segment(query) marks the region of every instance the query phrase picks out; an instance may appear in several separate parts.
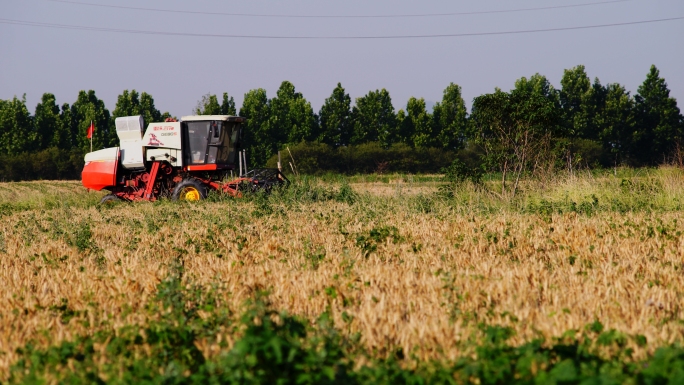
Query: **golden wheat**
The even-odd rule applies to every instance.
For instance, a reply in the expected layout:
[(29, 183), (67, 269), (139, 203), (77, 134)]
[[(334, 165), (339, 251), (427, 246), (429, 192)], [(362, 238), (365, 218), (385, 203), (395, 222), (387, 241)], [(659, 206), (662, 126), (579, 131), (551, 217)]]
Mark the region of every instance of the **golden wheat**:
[[(514, 209), (494, 209), (480, 215), (436, 198), (431, 211), (416, 209), (417, 198), (437, 187), (395, 181), (382, 185), (354, 185), (355, 190), (368, 192), (354, 205), (331, 201), (298, 204), (272, 203), (272, 212), (258, 214), (259, 208), (249, 201), (202, 202), (198, 204), (158, 203), (123, 204), (103, 209), (95, 206), (96, 195), (84, 193), (76, 182), (0, 184), (0, 198), (7, 206), (26, 199), (24, 209), (4, 212), (0, 226), (0, 373), (5, 373), (17, 357), (14, 351), (31, 341), (41, 347), (105, 328), (144, 323), (149, 315), (140, 309), (153, 297), (170, 264), (181, 255), (187, 279), (202, 285), (219, 284), (221, 298), (235, 311), (259, 289), (269, 289), (273, 306), (313, 320), (330, 306), (336, 325), (347, 334), (361, 332), (363, 345), (382, 354), (400, 347), (420, 358), (454, 358), (461, 354), (462, 342), (476, 331), (478, 322), (513, 326), (517, 344), (541, 336), (549, 338), (598, 320), (609, 328), (646, 336), (650, 344), (636, 353), (642, 356), (662, 344), (683, 341), (684, 247), (681, 234), (684, 212), (677, 210), (628, 212), (598, 211), (591, 215), (522, 213)], [(562, 198), (594, 186), (587, 177), (578, 181), (559, 182), (545, 194)], [(660, 174), (661, 188), (675, 200), (683, 198), (681, 175)], [(76, 193), (89, 204), (57, 206), (44, 202)], [(364, 248), (362, 239), (370, 239), (373, 228), (396, 233)], [(55, 308), (63, 303), (76, 312), (65, 324)], [(217, 346), (206, 344), (199, 347), (208, 354), (216, 353)]]

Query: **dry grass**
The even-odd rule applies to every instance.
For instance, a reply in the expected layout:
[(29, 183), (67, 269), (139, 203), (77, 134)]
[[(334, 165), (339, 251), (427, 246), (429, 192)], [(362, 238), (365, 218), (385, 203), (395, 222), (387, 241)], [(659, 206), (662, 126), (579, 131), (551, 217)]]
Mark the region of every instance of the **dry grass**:
[(350, 186), (356, 191), (360, 193), (367, 193), (379, 197), (398, 197), (404, 195), (412, 195), (433, 193), (437, 191), (440, 184), (436, 183), (416, 183), (408, 182), (403, 179), (397, 179), (395, 180), (391, 180), (387, 183), (379, 182), (357, 183), (350, 183)]
[[(681, 231), (684, 213), (659, 196), (667, 210), (597, 211), (591, 215), (523, 212), (524, 203), (500, 204), (479, 215), (460, 206), (466, 198), (438, 199), (421, 190), (417, 196), (387, 192), (378, 186), (353, 186), (356, 191), (370, 191), (352, 205), (335, 201), (294, 203), (274, 199), (266, 208), (249, 201), (202, 202), (198, 204), (159, 203), (124, 204), (102, 209), (92, 205), (98, 196), (84, 193), (77, 182), (0, 184), (0, 203), (8, 207), (23, 202), (19, 210), (6, 209), (0, 223), (0, 374), (16, 359), (15, 350), (32, 340), (43, 346), (81, 334), (146, 321), (142, 306), (150, 299), (172, 262), (182, 255), (187, 277), (200, 284), (220, 284), (222, 298), (235, 310), (258, 289), (270, 289), (274, 306), (312, 319), (331, 306), (337, 326), (346, 333), (361, 332), (364, 345), (382, 354), (400, 346), (420, 358), (453, 358), (462, 353), (462, 342), (476, 331), (478, 323), (509, 325), (516, 329), (515, 343), (541, 336), (554, 337), (569, 329), (579, 329), (596, 320), (627, 333), (646, 335), (649, 345), (637, 350), (640, 357), (662, 344), (684, 341), (682, 298), (684, 294), (684, 246)], [(524, 198), (532, 202), (542, 197), (566, 199), (576, 193), (579, 200), (594, 193), (612, 194), (614, 182), (586, 178), (559, 182), (539, 196)], [(655, 176), (671, 201), (684, 198), (682, 176), (668, 171)], [(398, 233), (373, 242), (372, 229), (393, 233), (395, 227)], [(74, 312), (68, 319), (56, 308), (64, 303)], [(424, 201), (430, 199), (430, 209), (425, 210)], [(201, 346), (208, 353), (216, 347)]]

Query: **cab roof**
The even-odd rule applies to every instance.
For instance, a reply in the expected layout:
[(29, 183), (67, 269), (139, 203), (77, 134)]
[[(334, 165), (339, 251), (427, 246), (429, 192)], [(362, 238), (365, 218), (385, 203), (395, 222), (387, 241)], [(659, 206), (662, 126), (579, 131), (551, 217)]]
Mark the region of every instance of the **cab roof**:
[(180, 121), (218, 121), (239, 122), (243, 122), (247, 119), (241, 117), (229, 115), (192, 115), (190, 116), (182, 116)]

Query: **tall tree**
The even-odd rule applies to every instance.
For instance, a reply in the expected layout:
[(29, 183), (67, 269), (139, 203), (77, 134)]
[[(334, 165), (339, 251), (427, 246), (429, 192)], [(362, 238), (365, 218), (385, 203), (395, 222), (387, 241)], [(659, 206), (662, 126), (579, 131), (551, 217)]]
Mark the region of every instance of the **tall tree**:
[(233, 97), (229, 97), (228, 93), (223, 92), (221, 104), (219, 104), (217, 96), (210, 93), (205, 94), (197, 103), (193, 113), (197, 115), (237, 115), (234, 99)]
[(194, 110), (194, 114), (199, 115), (221, 115), (221, 107), (218, 102), (217, 96), (209, 93), (207, 93), (198, 101)]
[(119, 146), (119, 141), (118, 136), (115, 131), (115, 119), (119, 117), (129, 116), (142, 115), (145, 124), (161, 121), (161, 113), (155, 108), (153, 98), (148, 94), (144, 92), (140, 94), (134, 89), (130, 91), (124, 90), (122, 94), (118, 96), (115, 108), (112, 112), (111, 134), (109, 140), (109, 146)]
[(93, 134), (92, 143), (93, 151), (98, 150), (110, 145), (109, 141), (111, 137), (110, 126), (110, 113), (105, 107), (104, 102), (96, 96), (95, 91), (91, 90), (87, 91), (80, 91), (76, 100), (71, 107), (72, 132), (75, 132), (76, 141), (78, 148), (85, 152), (90, 152), (91, 140), (87, 138), (87, 131), (92, 121), (95, 127)]
[(569, 136), (590, 139), (596, 139), (596, 132), (591, 125), (592, 119), (591, 114), (591, 108), (589, 104), (592, 100), (592, 85), (583, 65), (564, 70), (564, 74), (561, 80), (560, 103), (562, 110), (562, 119)]
[(351, 99), (339, 82), (330, 97), (326, 99), (319, 113), (320, 129), (321, 130), (319, 140), (324, 143), (334, 147), (345, 145), (349, 145), (351, 118)]
[(116, 118), (118, 117), (138, 115), (140, 110), (140, 96), (137, 91), (134, 89), (130, 91), (124, 90), (122, 94), (117, 97), (117, 101), (114, 109), (112, 112), (112, 117)]
[(356, 99), (356, 105), (352, 108), (353, 133), (349, 144), (358, 144), (377, 141), (385, 148), (397, 141), (398, 135), (397, 119), (394, 110), (389, 93), (384, 87), (382, 90), (371, 91), (366, 95)]
[(511, 193), (515, 196), (522, 173), (540, 157), (558, 122), (558, 108), (552, 100), (533, 88), (518, 87), (509, 93), (500, 91), (475, 98), (471, 115), (476, 128), (477, 139), (487, 153), (487, 159), (491, 166), (496, 166), (502, 174), (502, 195), (506, 194), (506, 179), (508, 174), (512, 173), (514, 177), (514, 184)]
[(38, 137), (34, 129), (32, 118), (29, 111), (26, 106), (25, 94), (20, 100), (16, 96), (10, 100), (0, 100), (0, 151), (6, 154), (12, 155), (16, 155), (24, 152), (36, 150), (36, 144)]
[(34, 116), (35, 129), (37, 136), (37, 146), (36, 150), (51, 147), (56, 147), (65, 149), (70, 147), (70, 141), (68, 127), (63, 126), (60, 117), (60, 109), (56, 102), (55, 96), (50, 93), (44, 93), (41, 99), (41, 102), (37, 104)]
[(584, 133), (580, 133), (583, 138), (594, 140), (600, 140), (599, 135), (600, 129), (597, 125), (598, 116), (606, 105), (606, 99), (608, 91), (607, 87), (602, 85), (599, 79), (595, 78), (590, 90), (587, 95), (588, 96), (583, 105), (584, 112), (589, 120), (587, 124), (586, 130)]
[(275, 96), (270, 102), (270, 114), (269, 125), (272, 129), (272, 133), (279, 144), (290, 143), (298, 143), (302, 141), (311, 141), (315, 139), (319, 136), (316, 118), (310, 103), (304, 99), (303, 95), (295, 90), (294, 85), (288, 81), (283, 81)]
[[(524, 77), (516, 80), (514, 89), (509, 94), (517, 96), (528, 95), (545, 99), (544, 106), (544, 113), (553, 111), (553, 119), (550, 119), (546, 122), (553, 125), (547, 127), (549, 135), (554, 138), (567, 137), (569, 134), (567, 127), (562, 125), (562, 113), (560, 99), (560, 93), (550, 82), (544, 75), (537, 73), (528, 78)], [(525, 116), (525, 114), (531, 114), (535, 111), (524, 111), (517, 116)], [(531, 104), (526, 104), (527, 108)], [(541, 101), (536, 102), (541, 103)]]
[[(163, 114), (156, 108), (154, 100), (152, 96), (146, 92), (142, 92), (140, 96), (140, 108), (138, 114), (143, 116), (145, 124), (148, 124), (154, 122), (159, 122), (163, 121)], [(167, 115), (169, 113), (164, 113)]]
[[(409, 116), (409, 112), (405, 109), (401, 109), (397, 111), (395, 123), (396, 125), (395, 136), (394, 134), (390, 141), (386, 141), (390, 143), (385, 145), (385, 147), (392, 143), (403, 143), (411, 147), (414, 147), (414, 141), (416, 133), (416, 129), (415, 125), (413, 121)], [(411, 104), (415, 104), (415, 102)]]
[(122, 94), (118, 96), (116, 106), (112, 113), (112, 118), (114, 119), (118, 117), (129, 116), (142, 115), (144, 120), (145, 124), (162, 121), (168, 113), (163, 114), (156, 108), (154, 100), (150, 94), (143, 92), (140, 94), (134, 89), (129, 92), (128, 90), (124, 90)]
[(554, 102), (559, 102), (559, 97), (558, 92), (544, 75), (537, 73), (528, 78), (524, 77), (516, 80), (514, 89), (534, 95), (540, 95)]
[(653, 64), (644, 82), (639, 88), (635, 97), (636, 105), (636, 125), (635, 142), (637, 151), (635, 155), (642, 162), (646, 164), (655, 164), (664, 160), (672, 150), (675, 143), (681, 143), (683, 136), (682, 117), (675, 99), (669, 96), (670, 91), (665, 80), (661, 77), (658, 69)]
[(229, 97), (228, 93), (224, 92), (223, 95), (222, 102), (220, 108), (220, 114), (223, 115), (233, 115), (233, 116), (237, 115), (236, 107), (235, 104), (233, 96)]
[(433, 130), (432, 117), (427, 111), (424, 98), (417, 99), (412, 96), (408, 101), (406, 111), (406, 117), (401, 125), (407, 128), (402, 128), (402, 133), (411, 137), (406, 137), (408, 144), (417, 148), (421, 148), (436, 147), (438, 143), (438, 139), (436, 134)]
[(634, 150), (633, 146), (634, 144), (633, 140), (635, 125), (635, 103), (629, 92), (622, 86), (615, 83), (599, 88), (600, 84), (597, 78), (593, 87), (595, 95), (601, 92), (604, 96), (598, 101), (598, 108), (593, 120), (593, 125), (596, 127), (598, 139), (602, 141), (604, 149), (611, 153), (613, 157), (615, 165), (625, 162), (633, 162), (629, 157)]
[(70, 105), (68, 103), (64, 103), (61, 108), (60, 117), (60, 122), (61, 126), (64, 131), (64, 147), (59, 147), (64, 149), (77, 147), (76, 141), (75, 126), (73, 123), (73, 119)]
[(451, 150), (456, 150), (463, 147), (467, 136), (467, 111), (464, 99), (462, 97), (462, 92), (461, 87), (451, 82), (450, 85), (444, 90), (442, 101), (435, 104), (433, 108), (433, 124), (434, 130), (437, 136), (437, 141), (440, 147)]
[(243, 129), (243, 139), (242, 148), (246, 148), (249, 164), (258, 167), (263, 166), (266, 162), (277, 150), (278, 145), (271, 131), (269, 124), (269, 103), (265, 89), (255, 89), (247, 92), (244, 96), (243, 104), (240, 110), (240, 116), (245, 117), (247, 121)]

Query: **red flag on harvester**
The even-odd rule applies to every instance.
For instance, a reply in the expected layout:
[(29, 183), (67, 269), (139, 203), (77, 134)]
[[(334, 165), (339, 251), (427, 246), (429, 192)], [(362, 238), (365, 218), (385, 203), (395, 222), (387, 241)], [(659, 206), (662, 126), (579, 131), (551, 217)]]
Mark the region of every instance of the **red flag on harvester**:
[(95, 129), (93, 122), (91, 120), (91, 123), (87, 130), (87, 138), (91, 139), (94, 131)]

